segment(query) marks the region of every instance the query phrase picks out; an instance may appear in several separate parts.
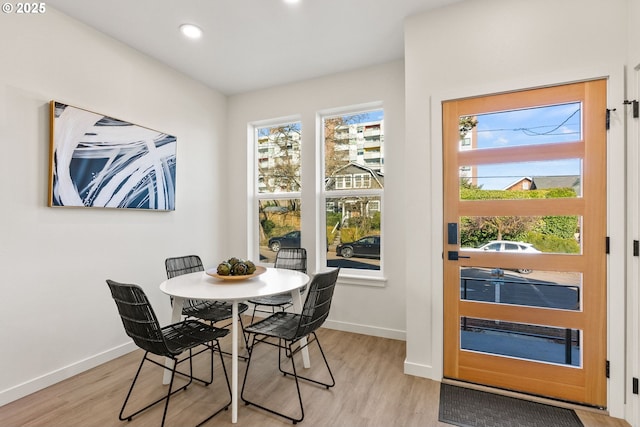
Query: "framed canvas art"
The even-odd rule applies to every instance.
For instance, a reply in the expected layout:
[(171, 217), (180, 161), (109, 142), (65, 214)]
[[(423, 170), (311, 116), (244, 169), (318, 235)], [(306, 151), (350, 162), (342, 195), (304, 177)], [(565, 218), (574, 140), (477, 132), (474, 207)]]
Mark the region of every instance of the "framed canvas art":
[(142, 209), (167, 211), (175, 210), (176, 137), (168, 134), (55, 101), (50, 101), (50, 159), (49, 206), (56, 207), (63, 206)]

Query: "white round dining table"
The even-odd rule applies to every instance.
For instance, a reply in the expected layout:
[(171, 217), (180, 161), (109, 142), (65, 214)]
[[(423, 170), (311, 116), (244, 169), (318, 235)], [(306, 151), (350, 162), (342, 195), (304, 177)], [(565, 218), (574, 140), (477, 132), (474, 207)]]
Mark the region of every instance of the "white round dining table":
[[(226, 301), (232, 302), (232, 357), (232, 422), (237, 423), (238, 395), (238, 303), (254, 298), (287, 292), (291, 292), (294, 310), (299, 313), (302, 309), (302, 303), (300, 289), (309, 283), (309, 275), (294, 270), (275, 268), (267, 268), (264, 273), (249, 279), (239, 280), (225, 280), (214, 277), (206, 272), (198, 272), (181, 275), (164, 281), (160, 284), (160, 290), (173, 297), (172, 324), (181, 320), (184, 301), (191, 299)], [(311, 367), (306, 345), (302, 353), (305, 368)], [(169, 382), (170, 372), (166, 369), (163, 380), (165, 384)], [(171, 366), (172, 362), (169, 358), (166, 366)]]

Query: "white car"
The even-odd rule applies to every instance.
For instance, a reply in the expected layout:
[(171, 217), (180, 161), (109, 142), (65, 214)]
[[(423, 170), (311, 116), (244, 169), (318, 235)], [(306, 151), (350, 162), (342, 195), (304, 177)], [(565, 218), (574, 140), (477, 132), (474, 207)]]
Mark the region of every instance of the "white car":
[[(496, 241), (491, 241), (477, 248), (461, 248), (461, 250), (468, 251), (486, 251), (509, 252), (532, 253), (541, 253), (541, 251), (537, 250), (532, 244), (523, 242), (506, 241), (500, 240), (494, 240)], [(533, 270), (527, 269), (517, 269), (518, 272), (524, 274), (529, 274)]]

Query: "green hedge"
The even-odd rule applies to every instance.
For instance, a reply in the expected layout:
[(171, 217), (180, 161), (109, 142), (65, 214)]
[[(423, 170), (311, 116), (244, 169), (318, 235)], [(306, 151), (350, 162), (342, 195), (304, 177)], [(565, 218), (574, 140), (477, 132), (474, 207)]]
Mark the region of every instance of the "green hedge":
[[(509, 217), (484, 217), (472, 218), (462, 217), (460, 227), (461, 246), (466, 247), (478, 247), (490, 241), (499, 239), (521, 241), (532, 243), (536, 248), (544, 252), (579, 253), (579, 244), (575, 241), (574, 236), (579, 230), (578, 216), (545, 216), (524, 218), (520, 221), (515, 221)], [(559, 198), (575, 198), (577, 193), (571, 188), (560, 188), (537, 190), (484, 190), (478, 187), (464, 184), (460, 189), (460, 199), (465, 200), (513, 200)]]
[(580, 245), (573, 237), (569, 238), (562, 238), (552, 235), (548, 235), (535, 232), (529, 232), (526, 239), (530, 243), (534, 245), (535, 248), (543, 252), (556, 253), (580, 253)]

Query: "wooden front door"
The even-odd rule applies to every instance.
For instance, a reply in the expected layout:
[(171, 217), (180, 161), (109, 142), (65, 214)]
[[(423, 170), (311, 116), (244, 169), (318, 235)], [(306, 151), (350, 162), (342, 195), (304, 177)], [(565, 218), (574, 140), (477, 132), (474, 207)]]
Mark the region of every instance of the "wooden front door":
[(444, 209), (444, 376), (450, 378), (600, 407), (606, 405), (606, 80), (593, 81), (443, 102)]

